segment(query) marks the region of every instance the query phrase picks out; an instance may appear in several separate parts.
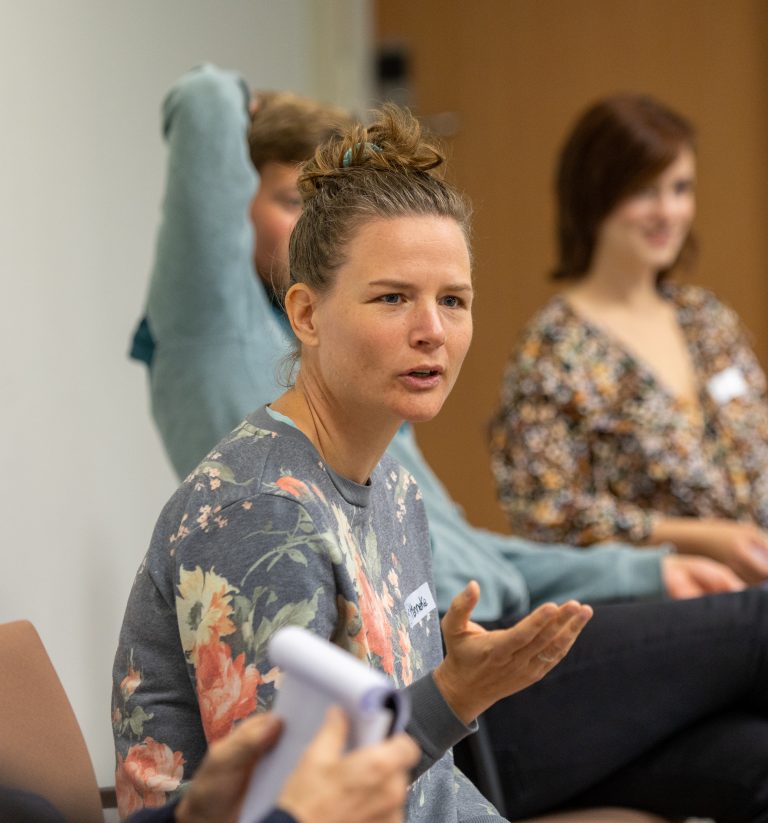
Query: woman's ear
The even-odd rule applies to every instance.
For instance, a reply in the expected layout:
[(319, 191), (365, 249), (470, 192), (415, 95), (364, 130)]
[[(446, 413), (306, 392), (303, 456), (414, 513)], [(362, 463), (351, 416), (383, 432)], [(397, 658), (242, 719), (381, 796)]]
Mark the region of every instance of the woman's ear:
[(314, 290), (304, 283), (294, 283), (287, 292), (284, 299), (284, 308), (295, 336), (305, 346), (313, 347), (317, 345), (317, 333), (315, 311), (317, 307), (318, 297)]

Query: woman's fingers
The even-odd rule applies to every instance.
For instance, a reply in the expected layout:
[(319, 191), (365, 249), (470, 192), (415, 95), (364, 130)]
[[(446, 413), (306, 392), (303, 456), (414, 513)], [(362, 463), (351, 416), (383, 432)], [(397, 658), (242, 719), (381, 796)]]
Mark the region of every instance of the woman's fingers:
[(441, 623), (443, 634), (451, 636), (459, 634), (465, 630), (472, 612), (478, 602), (480, 593), (479, 584), (472, 579), (463, 590), (454, 597), (448, 610), (443, 618)]
[(513, 651), (524, 648), (549, 629), (551, 630), (557, 623), (565, 606), (569, 606), (568, 611), (570, 611), (569, 603), (559, 607), (553, 603), (545, 603), (512, 626), (498, 632), (499, 637), (504, 639), (507, 644), (514, 647)]
[(768, 535), (763, 531), (755, 528), (750, 536), (749, 547), (752, 562), (758, 575), (763, 579), (768, 573)]
[(578, 614), (581, 605), (575, 601), (570, 601), (560, 606), (550, 603), (540, 606), (529, 615), (510, 628), (503, 631), (508, 637), (509, 644), (516, 647), (516, 650), (522, 651), (532, 644), (544, 645), (558, 633), (568, 621)]
[(517, 663), (525, 659), (538, 664), (553, 665), (565, 656), (592, 615), (592, 609), (575, 601), (570, 601), (558, 607), (548, 603), (539, 608), (526, 619), (505, 631), (511, 635), (506, 638)]
[(529, 646), (526, 651), (531, 655), (530, 660), (536, 665), (542, 668), (542, 676), (551, 669), (567, 655), (583, 629), (592, 617), (592, 609), (588, 606), (581, 606), (578, 613), (570, 618), (555, 636), (550, 639), (540, 638)]
[(738, 546), (731, 556), (729, 565), (733, 567), (736, 572), (748, 582), (753, 583), (761, 582), (768, 578), (768, 550), (759, 542), (749, 538), (745, 542)]

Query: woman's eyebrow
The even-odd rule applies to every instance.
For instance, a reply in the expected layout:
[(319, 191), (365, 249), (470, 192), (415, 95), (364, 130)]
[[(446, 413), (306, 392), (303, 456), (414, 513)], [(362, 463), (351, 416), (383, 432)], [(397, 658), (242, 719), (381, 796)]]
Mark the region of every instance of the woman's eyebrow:
[[(382, 287), (394, 289), (404, 289), (413, 288), (414, 284), (413, 282), (390, 279), (380, 279), (373, 281), (369, 281), (368, 285), (374, 287)], [(462, 283), (445, 285), (445, 290), (454, 291), (473, 291), (472, 284)]]

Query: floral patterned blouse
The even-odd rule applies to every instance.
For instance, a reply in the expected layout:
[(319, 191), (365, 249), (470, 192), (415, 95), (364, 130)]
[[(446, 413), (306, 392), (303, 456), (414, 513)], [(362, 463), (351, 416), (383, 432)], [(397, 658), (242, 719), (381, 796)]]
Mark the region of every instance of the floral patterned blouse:
[[(261, 409), (237, 427), (188, 477), (163, 510), (130, 594), (114, 665), (112, 719), (117, 751), (116, 786), (121, 817), (143, 806), (163, 805), (199, 765), (208, 743), (227, 734), (240, 719), (269, 708), (281, 678), (266, 656), (269, 637), (284, 624), (300, 625), (330, 640), (388, 676), (396, 686), (409, 689), (412, 707), (411, 733), (423, 747), (422, 773), (409, 792), (408, 819), (414, 821), (497, 819), (495, 811), (454, 767), (449, 747), (471, 731), (456, 718), (440, 695), (429, 673), (443, 657), (434, 593), (426, 518), (414, 479), (389, 458), (384, 458), (364, 486), (333, 473), (302, 433)], [(415, 594), (426, 604), (420, 611), (407, 608)]]
[(662, 293), (674, 304), (699, 382), (698, 404), (675, 397), (659, 383), (652, 371), (611, 336), (579, 316), (562, 297), (555, 297), (532, 321), (506, 367), (499, 408), (491, 428), (492, 465), (500, 501), (515, 531), (541, 541), (562, 541), (586, 545), (613, 537), (639, 543), (649, 538), (653, 515), (726, 518), (753, 521), (768, 528), (768, 408), (765, 378), (737, 315), (702, 287), (663, 284)]

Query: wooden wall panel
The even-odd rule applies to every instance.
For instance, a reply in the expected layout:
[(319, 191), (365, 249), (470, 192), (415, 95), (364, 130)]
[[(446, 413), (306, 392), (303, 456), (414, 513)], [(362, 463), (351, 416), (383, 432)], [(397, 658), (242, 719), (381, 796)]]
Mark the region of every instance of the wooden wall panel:
[(485, 440), (485, 425), (496, 401), (503, 363), (523, 323), (554, 292), (546, 274), (554, 259), (551, 184), (555, 157), (564, 136), (578, 112), (597, 97), (623, 90), (650, 92), (688, 115), (699, 129), (699, 210), (696, 224), (702, 252), (695, 280), (710, 287), (737, 309), (755, 336), (755, 345), (762, 362), (768, 366), (768, 237), (764, 228), (768, 194), (768, 4), (763, 0), (498, 0), (376, 0), (376, 23), (379, 42), (400, 41), (412, 57), (412, 104), (420, 116), (449, 111), (459, 115), (459, 131), (449, 144), (452, 177), (469, 194), (475, 206), (476, 303), (474, 344), (456, 388), (438, 419), (417, 429), (418, 438), (433, 467), (476, 524), (506, 530), (505, 520), (496, 505)]

